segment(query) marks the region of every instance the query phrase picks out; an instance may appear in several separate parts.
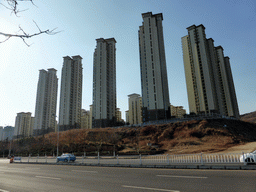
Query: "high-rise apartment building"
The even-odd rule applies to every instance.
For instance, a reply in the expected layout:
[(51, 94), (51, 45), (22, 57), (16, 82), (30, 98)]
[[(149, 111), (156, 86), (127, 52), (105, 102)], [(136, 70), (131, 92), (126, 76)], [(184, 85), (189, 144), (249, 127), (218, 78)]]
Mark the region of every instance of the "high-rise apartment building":
[(143, 24), (139, 28), (139, 40), (140, 62), (141, 75), (142, 97), (142, 112), (143, 122), (154, 120), (166, 119), (170, 118), (170, 109), (169, 94), (167, 74), (164, 43), (163, 30), (162, 23), (163, 17), (162, 13), (152, 15), (152, 12), (142, 13), (143, 20)]
[(17, 113), (15, 124), (14, 134), (14, 138), (20, 138), (29, 137), (33, 135), (33, 127), (31, 125), (31, 121), (32, 119), (31, 114), (30, 112), (24, 113), (26, 112), (20, 112), (22, 113)]
[(125, 120), (131, 125), (138, 124), (142, 123), (142, 97), (139, 96), (141, 95), (133, 93), (135, 94), (131, 94), (127, 96), (129, 97), (128, 100), (129, 107), (128, 114), (129, 112), (128, 119)]
[(191, 113), (199, 114), (201, 113), (206, 114), (215, 113), (232, 117), (239, 118), (239, 112), (233, 80), (229, 59), (228, 57), (224, 57), (223, 49), (221, 46), (215, 47), (213, 38), (206, 39), (205, 28), (202, 24), (198, 26), (193, 25), (187, 28), (188, 32), (187, 36), (182, 37), (183, 56), (185, 72), (190, 114)]
[(116, 40), (113, 38), (106, 39), (100, 38), (96, 39), (97, 43), (96, 48), (94, 54), (93, 77), (93, 105), (92, 126), (93, 128), (106, 127), (110, 127), (115, 125), (116, 119), (115, 114), (116, 116), (116, 46), (115, 48)]
[(35, 118), (34, 125), (33, 129), (34, 135), (40, 135), (55, 131), (56, 115), (57, 97), (58, 79), (56, 73), (56, 69), (50, 68), (52, 69), (48, 69), (48, 71), (44, 70), (40, 70), (38, 83), (37, 90), (37, 94), (35, 112)]
[(83, 78), (82, 57), (78, 55), (71, 58), (68, 56), (64, 57), (64, 61), (62, 70), (61, 83), (60, 103), (59, 116), (59, 130), (62, 131), (70, 129), (74, 129), (82, 127), (81, 126), (81, 116), (82, 94), (82, 80)]

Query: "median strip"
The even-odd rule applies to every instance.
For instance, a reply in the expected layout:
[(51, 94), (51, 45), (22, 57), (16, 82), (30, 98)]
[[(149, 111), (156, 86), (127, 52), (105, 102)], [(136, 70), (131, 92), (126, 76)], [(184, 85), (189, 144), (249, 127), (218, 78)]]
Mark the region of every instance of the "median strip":
[(145, 187), (131, 186), (123, 185), (122, 187), (128, 188), (141, 189), (147, 190), (160, 191), (175, 192), (179, 192), (181, 191), (173, 190), (166, 189), (152, 188)]
[(61, 178), (48, 177), (42, 176), (34, 176), (37, 178), (51, 179), (57, 180), (61, 180)]
[(205, 177), (191, 176), (183, 176), (169, 175), (157, 175), (155, 176), (164, 177), (170, 177), (183, 178), (191, 178), (202, 179), (206, 179), (209, 177)]

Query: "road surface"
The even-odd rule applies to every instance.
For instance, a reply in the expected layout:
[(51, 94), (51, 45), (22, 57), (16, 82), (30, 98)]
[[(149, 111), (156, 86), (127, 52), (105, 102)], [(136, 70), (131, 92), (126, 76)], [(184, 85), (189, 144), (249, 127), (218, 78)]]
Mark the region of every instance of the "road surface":
[(214, 170), (162, 169), (129, 168), (107, 167), (95, 167), (83, 166), (61, 165), (33, 164), (9, 164), (7, 160), (0, 160), (0, 192), (28, 192), (32, 191), (45, 192), (52, 192), (65, 191), (78, 192), (82, 191), (89, 192), (141, 192), (150, 191), (159, 192), (163, 191), (168, 192), (216, 192), (214, 191), (223, 192), (227, 191), (234, 192), (238, 191), (255, 192), (256, 190), (256, 181), (255, 183), (256, 174), (256, 170)]

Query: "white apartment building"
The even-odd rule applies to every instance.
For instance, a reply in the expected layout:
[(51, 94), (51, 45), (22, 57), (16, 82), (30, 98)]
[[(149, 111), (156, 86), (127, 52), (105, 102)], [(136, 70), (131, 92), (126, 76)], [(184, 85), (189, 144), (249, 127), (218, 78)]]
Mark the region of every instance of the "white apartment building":
[(182, 37), (183, 56), (185, 72), (190, 114), (191, 113), (199, 114), (201, 113), (206, 114), (215, 113), (232, 117), (239, 118), (239, 112), (231, 70), (228, 56), (224, 57), (222, 46), (214, 47), (213, 38), (206, 39), (205, 28), (202, 24), (198, 26), (193, 25), (187, 28), (188, 32), (188, 36)]
[(142, 114), (143, 122), (154, 120), (166, 119), (170, 118), (170, 111), (169, 92), (167, 74), (166, 64), (164, 43), (163, 30), (162, 23), (163, 17), (162, 13), (152, 15), (152, 12), (142, 13), (143, 23), (139, 28), (139, 40), (140, 62), (141, 75), (142, 97)]
[(58, 80), (56, 73), (57, 69), (51, 68), (47, 70), (49, 71), (44, 70), (40, 70), (38, 83), (37, 88), (37, 94), (35, 112), (35, 120), (33, 129), (34, 135), (40, 135), (55, 131), (56, 115), (57, 98)]
[(142, 122), (142, 96), (141, 98), (139, 94), (134, 94), (136, 93), (128, 95), (128, 102), (129, 106), (128, 115), (128, 121), (126, 118), (126, 122), (127, 122), (131, 125), (137, 124), (141, 124)]
[(26, 112), (20, 112), (22, 113), (17, 113), (15, 124), (14, 135), (15, 138), (21, 138), (33, 136), (33, 127), (31, 125), (31, 118), (32, 120), (31, 114), (30, 112), (24, 113)]
[(96, 48), (94, 53), (93, 76), (93, 102), (92, 125), (93, 128), (98, 128), (111, 127), (115, 125), (116, 119), (116, 46), (115, 48), (116, 40), (113, 38), (106, 39), (100, 38), (96, 39), (97, 43)]
[(62, 70), (61, 83), (60, 103), (59, 108), (60, 106), (59, 113), (59, 130), (62, 131), (70, 129), (79, 128), (81, 127), (81, 116), (82, 94), (82, 81), (83, 77), (82, 58), (82, 57), (78, 55), (76, 56), (72, 56), (72, 58), (68, 57), (70, 56), (63, 57), (64, 59)]

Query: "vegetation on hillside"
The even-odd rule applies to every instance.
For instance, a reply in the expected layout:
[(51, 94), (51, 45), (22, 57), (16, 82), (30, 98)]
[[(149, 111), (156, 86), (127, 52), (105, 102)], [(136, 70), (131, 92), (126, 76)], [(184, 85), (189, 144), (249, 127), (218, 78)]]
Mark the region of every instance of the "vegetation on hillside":
[[(75, 129), (59, 133), (59, 153), (67, 153), (65, 152), (75, 153), (75, 155), (82, 155), (85, 153), (88, 155), (96, 155), (98, 151), (102, 155), (113, 155), (115, 150), (115, 154), (148, 154), (171, 153), (171, 154), (184, 153), (217, 152), (222, 151), (230, 147), (248, 142), (256, 141), (256, 124), (246, 122), (237, 120), (219, 119), (207, 119), (205, 120), (193, 120), (185, 122), (180, 122), (158, 125), (151, 125), (142, 127), (122, 128), (86, 129)], [(13, 154), (26, 155), (30, 154), (35, 155), (51, 155), (56, 154), (57, 142), (57, 133), (50, 133), (43, 136), (27, 138), (11, 141), (13, 142), (1, 142), (0, 145), (1, 146), (0, 150), (4, 152), (7, 156), (10, 146)]]

